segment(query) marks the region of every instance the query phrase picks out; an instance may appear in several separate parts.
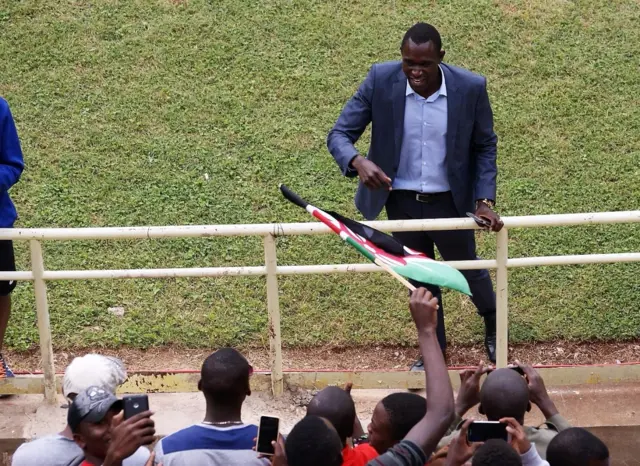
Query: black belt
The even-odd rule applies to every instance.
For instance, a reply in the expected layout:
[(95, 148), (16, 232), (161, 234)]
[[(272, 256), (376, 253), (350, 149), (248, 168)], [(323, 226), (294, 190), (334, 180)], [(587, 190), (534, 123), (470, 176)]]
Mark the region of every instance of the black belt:
[(399, 194), (405, 195), (414, 199), (419, 202), (424, 203), (430, 203), (436, 199), (440, 197), (446, 196), (450, 195), (450, 191), (445, 192), (431, 193), (422, 193), (413, 191), (403, 190), (395, 190), (391, 191)]

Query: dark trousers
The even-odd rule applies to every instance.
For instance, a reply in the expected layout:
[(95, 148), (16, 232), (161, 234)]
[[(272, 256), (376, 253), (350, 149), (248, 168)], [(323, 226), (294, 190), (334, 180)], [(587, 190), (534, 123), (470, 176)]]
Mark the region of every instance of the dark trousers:
[[(431, 231), (401, 232), (392, 234), (407, 247), (424, 253), (431, 258), (435, 258), (434, 244), (445, 261), (477, 260), (474, 230), (451, 230), (449, 231)], [(428, 202), (421, 202), (416, 199), (416, 193), (411, 191), (392, 191), (385, 206), (389, 220), (453, 218), (461, 217), (454, 204), (453, 198), (450, 192), (430, 196)], [(461, 270), (468, 282), (473, 295), (472, 300), (481, 316), (495, 314), (496, 310), (496, 300), (490, 276), (487, 270)], [(414, 283), (426, 287), (439, 301), (437, 337), (442, 349), (446, 349), (446, 336), (444, 322), (444, 311), (441, 291), (439, 287), (433, 285)]]

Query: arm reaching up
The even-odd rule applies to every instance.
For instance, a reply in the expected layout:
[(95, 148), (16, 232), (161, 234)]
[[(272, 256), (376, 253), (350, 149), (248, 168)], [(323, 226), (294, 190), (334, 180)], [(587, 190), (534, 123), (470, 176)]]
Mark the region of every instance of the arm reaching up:
[(438, 443), (445, 433), (454, 415), (454, 405), (453, 392), (444, 358), (438, 342), (436, 334), (438, 301), (429, 291), (423, 288), (418, 288), (411, 294), (410, 305), (411, 314), (417, 329), (420, 349), (423, 357), (426, 376), (427, 396), (427, 414), (409, 432), (403, 440), (381, 456), (370, 461), (366, 466), (423, 466), (436, 448)]
[(418, 288), (411, 294), (410, 305), (411, 314), (418, 331), (418, 339), (421, 353), (423, 357), (426, 377), (427, 405), (427, 411), (425, 416), (407, 435), (404, 439), (414, 443), (421, 447), (428, 458), (436, 448), (438, 443), (445, 433), (451, 422), (454, 412), (454, 404), (453, 391), (450, 381), (446, 364), (436, 336), (438, 302), (429, 291), (423, 288)]

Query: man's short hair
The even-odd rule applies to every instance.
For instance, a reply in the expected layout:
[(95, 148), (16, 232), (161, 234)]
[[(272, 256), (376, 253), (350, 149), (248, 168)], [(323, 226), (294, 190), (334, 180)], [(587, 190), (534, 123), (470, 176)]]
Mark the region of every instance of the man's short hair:
[(594, 461), (606, 461), (609, 457), (609, 451), (606, 445), (597, 437), (585, 429), (581, 428), (570, 428), (559, 433), (552, 439), (547, 448), (547, 460), (551, 466), (587, 466)]
[(441, 37), (437, 29), (428, 23), (420, 22), (412, 26), (405, 34), (401, 43), (401, 50), (409, 39), (416, 44), (421, 44), (432, 41), (437, 52), (442, 49), (442, 44)]
[(394, 442), (395, 441), (401, 441), (416, 424), (425, 416), (427, 408), (426, 399), (419, 395), (412, 393), (403, 392), (391, 394), (382, 399), (381, 402), (389, 417), (389, 421)]
[(529, 391), (527, 383), (523, 377), (517, 372), (508, 368), (503, 368), (494, 371), (488, 375), (481, 389), (480, 396), (482, 412), (486, 415), (489, 420), (497, 421), (505, 417), (512, 417), (522, 423), (525, 414), (529, 407)]
[(350, 394), (341, 388), (333, 386), (325, 388), (315, 395), (307, 407), (307, 415), (312, 415), (322, 417), (328, 420), (334, 426), (343, 444), (353, 433), (353, 427), (356, 416), (356, 411), (354, 402)]
[(472, 462), (472, 466), (522, 466), (522, 461), (520, 455), (507, 443), (503, 440), (499, 439), (490, 439), (483, 444), (474, 454)]
[(327, 420), (317, 416), (306, 416), (301, 421), (296, 424), (287, 437), (285, 447), (287, 458), (288, 466), (341, 466), (342, 462), (342, 450), (343, 446), (337, 432)]
[(249, 379), (251, 371), (251, 366), (243, 355), (233, 348), (222, 348), (208, 356), (203, 363), (201, 371), (201, 379), (200, 388), (207, 398), (211, 399), (212, 401), (225, 402), (239, 399), (245, 396), (249, 387)]

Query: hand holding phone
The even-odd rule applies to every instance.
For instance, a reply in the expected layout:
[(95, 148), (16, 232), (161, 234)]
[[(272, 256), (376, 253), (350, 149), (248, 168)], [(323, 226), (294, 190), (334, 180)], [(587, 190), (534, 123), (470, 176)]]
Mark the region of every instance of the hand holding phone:
[(124, 418), (125, 420), (129, 419), (137, 414), (144, 412), (149, 410), (149, 406), (148, 395), (145, 394), (141, 395), (132, 395), (123, 397), (123, 404)]
[(273, 455), (275, 454), (273, 443), (278, 441), (279, 427), (279, 418), (266, 416), (262, 416), (260, 419), (256, 448), (257, 452), (263, 455)]
[(506, 424), (496, 421), (474, 421), (469, 425), (467, 435), (467, 440), (469, 443), (484, 442), (490, 439), (501, 439), (509, 443), (509, 437)]
[(470, 212), (467, 212), (466, 215), (474, 220), (477, 224), (483, 228), (488, 228), (491, 226), (491, 222), (479, 217), (474, 214)]

